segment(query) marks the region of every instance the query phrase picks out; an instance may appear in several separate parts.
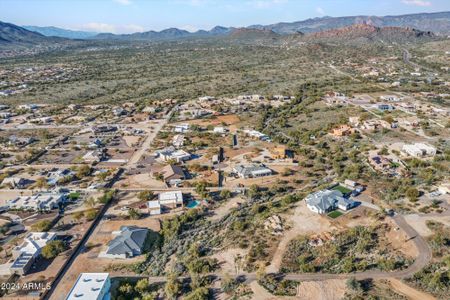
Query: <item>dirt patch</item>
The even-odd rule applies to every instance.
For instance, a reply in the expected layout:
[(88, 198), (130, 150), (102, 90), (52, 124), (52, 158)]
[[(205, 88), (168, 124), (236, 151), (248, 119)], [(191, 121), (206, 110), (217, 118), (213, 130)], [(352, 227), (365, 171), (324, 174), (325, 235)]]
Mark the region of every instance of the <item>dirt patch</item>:
[(281, 264), (283, 254), (288, 244), (291, 240), (299, 235), (308, 234), (318, 234), (336, 229), (327, 218), (317, 214), (311, 211), (307, 208), (306, 204), (303, 200), (294, 210), (293, 215), (285, 216), (287, 220), (287, 224), (291, 228), (285, 232), (276, 250), (271, 263), (267, 268), (267, 272), (277, 272)]
[(218, 252), (211, 256), (212, 258), (216, 258), (221, 267), (221, 271), (224, 273), (232, 274), (236, 274), (237, 268), (236, 264), (235, 263), (235, 258), (239, 256), (240, 255), (241, 257), (245, 257), (247, 253), (247, 250), (243, 249), (229, 249)]
[(346, 289), (346, 285), (345, 280), (334, 279), (334, 280), (317, 281), (307, 282), (301, 282), (300, 286), (299, 286), (297, 295), (298, 299), (309, 300), (333, 300), (342, 299)]
[[(178, 122), (180, 124), (186, 124), (186, 123), (190, 124), (194, 124), (202, 126), (213, 125), (213, 126), (220, 125), (224, 123), (228, 126), (236, 124), (240, 122), (240, 120), (238, 116), (233, 114), (234, 115), (223, 115), (215, 117), (216, 118), (200, 119), (190, 120)], [(236, 130), (235, 126), (232, 127), (234, 127)], [(229, 128), (232, 129), (233, 131), (233, 128)]]
[(136, 146), (139, 142), (141, 138), (140, 136), (123, 136), (123, 138), (125, 142), (128, 147), (132, 147)]
[(386, 233), (386, 237), (389, 242), (393, 248), (397, 249), (405, 255), (414, 258), (418, 256), (418, 251), (414, 243), (403, 230), (399, 229), (396, 225), (392, 220), (388, 220), (388, 224), (390, 225), (390, 229)]
[(116, 220), (106, 221), (99, 225), (99, 233), (103, 234), (106, 233), (119, 230), (121, 226), (127, 225), (128, 226), (136, 226), (141, 227), (148, 228), (156, 232), (159, 232), (161, 228), (160, 227), (160, 223), (158, 219), (152, 218), (142, 218), (144, 219), (134, 220)]
[(237, 207), (238, 203), (242, 203), (246, 201), (240, 197), (233, 197), (223, 204), (216, 209), (214, 211), (214, 215), (210, 218), (212, 222), (220, 219), (224, 217), (232, 208)]
[(125, 178), (119, 181), (114, 185), (120, 187), (135, 188), (166, 188), (166, 184), (163, 182), (159, 180), (153, 179), (149, 173), (144, 173), (142, 174), (132, 175)]
[(442, 223), (448, 226), (450, 226), (450, 218), (447, 216), (425, 216), (414, 214), (410, 214), (412, 215), (407, 215), (404, 217), (408, 224), (410, 224), (421, 236), (426, 237), (431, 236), (433, 233), (428, 227), (426, 224), (426, 221), (434, 221)]

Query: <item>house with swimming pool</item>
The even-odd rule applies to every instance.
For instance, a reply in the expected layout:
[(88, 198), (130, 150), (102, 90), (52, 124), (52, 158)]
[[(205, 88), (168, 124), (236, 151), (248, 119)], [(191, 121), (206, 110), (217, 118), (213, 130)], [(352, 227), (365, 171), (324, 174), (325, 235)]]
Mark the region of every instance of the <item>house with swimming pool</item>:
[(168, 209), (172, 209), (181, 206), (183, 206), (183, 195), (181, 191), (171, 191), (169, 192), (164, 192), (159, 194), (157, 200), (152, 200), (147, 202), (147, 206), (150, 215), (156, 215), (161, 214), (164, 208)]

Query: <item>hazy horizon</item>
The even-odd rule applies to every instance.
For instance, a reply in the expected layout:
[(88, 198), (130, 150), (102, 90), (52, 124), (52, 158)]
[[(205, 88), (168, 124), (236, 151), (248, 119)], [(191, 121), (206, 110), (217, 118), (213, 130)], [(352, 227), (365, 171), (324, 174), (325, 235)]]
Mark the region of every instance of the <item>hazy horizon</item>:
[(432, 0), (428, 1), (416, 0), (319, 0), (315, 1), (297, 0), (254, 0), (242, 1), (232, 0), (228, 1), (214, 0), (172, 0), (162, 1), (126, 0), (63, 1), (47, 0), (40, 1), (22, 0), (2, 0), (0, 4), (0, 20), (22, 26), (52, 26), (66, 29), (96, 32), (125, 33), (141, 32), (153, 30), (158, 31), (174, 27), (192, 32), (203, 29), (208, 30), (216, 26), (239, 27), (260, 24), (264, 25), (282, 22), (291, 22), (326, 16), (337, 17), (363, 15), (370, 15), (379, 16), (437, 12), (450, 10), (450, 2), (445, 0)]

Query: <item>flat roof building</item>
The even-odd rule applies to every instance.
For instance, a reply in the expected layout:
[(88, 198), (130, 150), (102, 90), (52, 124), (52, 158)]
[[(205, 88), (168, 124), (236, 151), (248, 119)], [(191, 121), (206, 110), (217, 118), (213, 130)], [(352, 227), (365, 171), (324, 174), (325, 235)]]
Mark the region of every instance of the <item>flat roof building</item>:
[(108, 273), (81, 273), (78, 277), (76, 282), (67, 296), (66, 300), (110, 300), (111, 298), (110, 292), (111, 284), (110, 278)]
[(27, 272), (36, 260), (40, 254), (43, 247), (49, 242), (55, 239), (57, 233), (49, 232), (31, 232), (26, 235), (22, 244), (13, 248), (12, 253), (14, 260), (10, 268), (10, 273), (15, 274), (23, 275), (27, 273)]
[(406, 153), (411, 156), (417, 157), (434, 156), (436, 153), (436, 148), (433, 147), (429, 145), (422, 143), (416, 143), (414, 144), (407, 144), (403, 145), (402, 150)]

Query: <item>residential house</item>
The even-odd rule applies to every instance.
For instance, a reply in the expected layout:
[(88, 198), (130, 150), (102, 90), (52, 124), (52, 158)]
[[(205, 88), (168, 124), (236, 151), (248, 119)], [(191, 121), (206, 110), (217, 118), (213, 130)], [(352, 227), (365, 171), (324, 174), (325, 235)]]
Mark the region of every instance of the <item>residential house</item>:
[(81, 105), (77, 104), (70, 104), (67, 106), (70, 110), (74, 111), (77, 110), (81, 108)]
[(183, 195), (181, 191), (171, 191), (169, 192), (163, 192), (158, 195), (158, 200), (161, 206), (167, 206), (165, 207), (175, 208), (179, 206), (179, 205), (183, 206)]
[(33, 110), (38, 109), (38, 105), (36, 104), (22, 104), (24, 105), (20, 105), (19, 104), (18, 109), (29, 110)]
[(397, 102), (401, 100), (396, 96), (392, 95), (391, 95), (384, 95), (380, 96), (380, 98), (382, 101)]
[(346, 136), (350, 135), (355, 132), (355, 129), (354, 129), (349, 126), (345, 124), (344, 125), (340, 125), (339, 127), (332, 129), (331, 135), (338, 137)]
[(391, 111), (395, 109), (395, 107), (389, 104), (379, 104), (376, 106), (378, 110), (383, 112), (386, 111)]
[(180, 162), (185, 161), (191, 159), (191, 154), (181, 149), (177, 150), (173, 147), (170, 147), (163, 149), (156, 152), (159, 158), (164, 161), (175, 160), (173, 161)]
[(97, 138), (91, 142), (88, 146), (88, 149), (97, 149), (103, 147), (103, 144), (101, 140)]
[(102, 257), (111, 258), (118, 258), (122, 259), (129, 258), (142, 254), (148, 232), (148, 229), (134, 226), (121, 226), (119, 231), (114, 231), (113, 233), (116, 237), (108, 243), (108, 247), (105, 253), (100, 254)]
[(358, 127), (360, 125), (361, 121), (360, 117), (358, 116), (351, 116), (353, 117), (349, 117), (349, 123), (353, 126)]
[(114, 108), (112, 111), (113, 115), (118, 117), (119, 116), (126, 115), (127, 113), (127, 111), (121, 107), (116, 107), (118, 108)]
[(20, 147), (24, 147), (36, 141), (37, 140), (33, 137), (18, 137), (14, 135), (10, 135), (12, 136), (9, 136), (9, 145), (14, 146)]
[(66, 198), (66, 195), (62, 193), (52, 192), (43, 192), (30, 196), (20, 196), (14, 199), (8, 201), (8, 205), (10, 209), (19, 209), (39, 211), (48, 211), (59, 208), (60, 203), (64, 202)]
[(11, 177), (7, 177), (2, 181), (1, 185), (4, 186), (8, 186), (14, 189), (23, 189), (32, 184), (34, 181), (25, 178), (12, 176)]
[(182, 167), (175, 165), (169, 164), (163, 168), (161, 172), (163, 175), (164, 181), (169, 184), (172, 185), (179, 183), (186, 178), (185, 173)]
[(418, 157), (420, 157), (435, 156), (436, 152), (436, 148), (433, 147), (429, 145), (422, 143), (417, 143), (413, 144), (407, 144), (403, 145), (402, 150), (402, 151), (411, 156)]
[(344, 197), (340, 191), (336, 190), (323, 190), (310, 194), (305, 198), (307, 206), (310, 210), (316, 213), (323, 214), (329, 212), (338, 208), (345, 211), (355, 206), (356, 203), (349, 199)]
[(220, 126), (216, 127), (214, 127), (213, 131), (214, 133), (223, 134), (227, 133), (229, 131), (226, 127)]
[(391, 128), (391, 126), (387, 121), (375, 119), (371, 119), (373, 120), (367, 120), (362, 123), (361, 128), (365, 130), (369, 130), (373, 131), (377, 130), (381, 128)]
[(239, 177), (244, 178), (254, 178), (267, 176), (272, 175), (273, 171), (270, 169), (264, 166), (254, 165), (248, 165), (246, 166), (240, 165), (233, 167), (233, 172), (235, 172)]
[(270, 137), (265, 134), (255, 130), (244, 130), (244, 133), (251, 137), (256, 138), (262, 141), (266, 141), (269, 142), (271, 141)]
[(161, 204), (159, 200), (152, 200), (147, 202), (148, 211), (150, 215), (160, 215), (162, 211), (161, 206)]
[(175, 125), (174, 130), (174, 132), (179, 133), (185, 133), (189, 131), (189, 124), (178, 124), (180, 125)]
[(96, 134), (102, 133), (113, 132), (118, 130), (118, 127), (115, 125), (100, 125), (96, 126), (93, 126), (91, 127), (91, 131)]
[(287, 150), (285, 146), (277, 146), (271, 149), (270, 150), (271, 157), (274, 159), (285, 159), (287, 156)]
[(209, 96), (205, 96), (197, 98), (200, 100), (198, 101), (204, 102), (211, 101), (215, 100), (215, 97)]
[(89, 163), (97, 163), (107, 158), (105, 149), (97, 149), (99, 150), (95, 150), (87, 152), (82, 158), (84, 162)]
[(73, 171), (69, 169), (57, 169), (57, 170), (49, 172), (47, 176), (47, 184), (51, 186), (57, 185), (59, 181), (64, 181), (70, 177), (76, 176), (75, 175), (74, 171)]
[(111, 283), (110, 278), (108, 273), (80, 273), (74, 285), (65, 300), (110, 300), (111, 298), (110, 291), (111, 287)]
[(13, 115), (9, 112), (1, 112), (0, 115), (0, 119), (7, 119), (11, 117)]
[(175, 148), (179, 148), (183, 146), (184, 144), (185, 139), (184, 135), (175, 135), (172, 140), (172, 144)]
[(41, 252), (41, 249), (51, 241), (53, 241), (56, 237), (56, 233), (50, 232), (31, 232), (26, 235), (22, 244), (13, 248), (12, 253), (13, 259), (14, 259), (12, 264), (9, 268), (11, 274), (25, 275), (29, 270), (34, 263), (38, 258)]
[(328, 92), (323, 98), (323, 99), (326, 103), (328, 106), (341, 105), (346, 105), (347, 103), (347, 98), (345, 95), (345, 94), (337, 92)]

